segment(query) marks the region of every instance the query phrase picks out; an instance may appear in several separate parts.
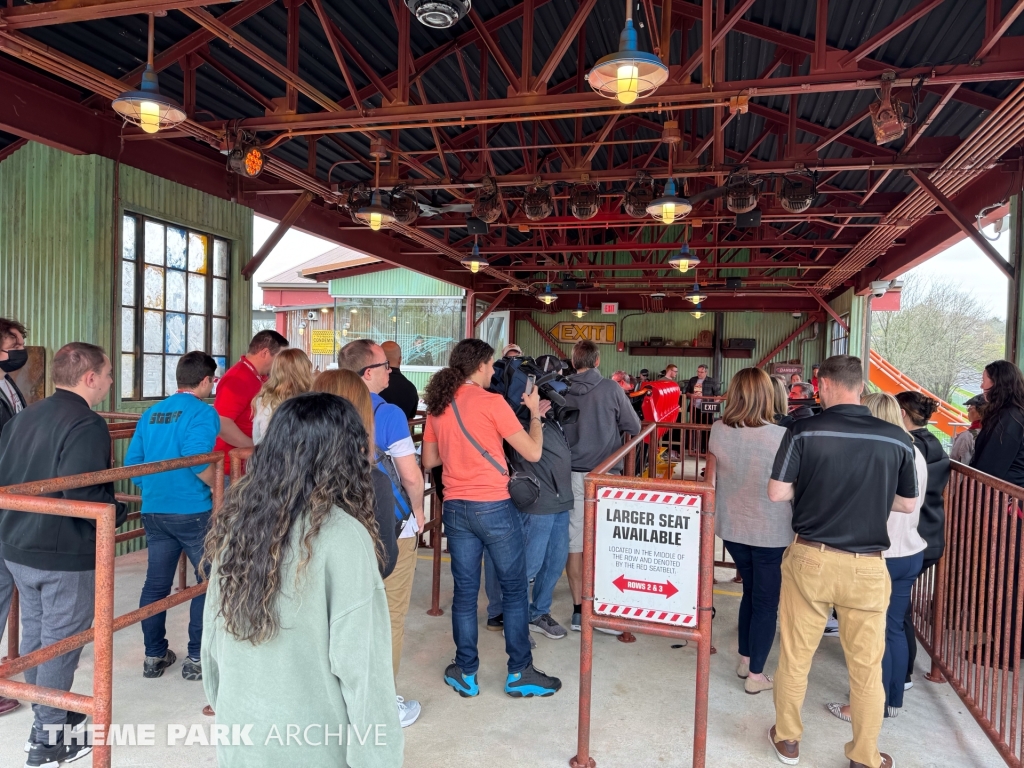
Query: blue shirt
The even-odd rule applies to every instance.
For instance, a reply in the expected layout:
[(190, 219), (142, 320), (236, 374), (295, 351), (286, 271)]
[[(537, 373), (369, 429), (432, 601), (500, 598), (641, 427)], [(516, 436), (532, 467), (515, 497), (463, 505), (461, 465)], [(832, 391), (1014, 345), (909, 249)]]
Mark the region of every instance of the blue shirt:
[[(190, 393), (178, 393), (149, 408), (140, 419), (124, 460), (126, 466), (179, 458), (212, 452), (220, 427), (220, 419), (214, 408)], [(161, 513), (180, 514), (192, 514), (212, 511), (211, 488), (196, 476), (209, 465), (200, 465), (132, 479), (142, 490), (142, 513), (147, 514)]]
[[(398, 406), (388, 403), (376, 393), (371, 393), (371, 401), (374, 413), (375, 432), (374, 441), (379, 450), (390, 455), (392, 459), (411, 455), (415, 455), (416, 451), (405, 414)], [(404, 519), (411, 514), (411, 509), (403, 497), (400, 478), (397, 474), (397, 469), (391, 461), (386, 458), (378, 463), (378, 469), (390, 477), (395, 501), (395, 514), (398, 519)], [(404, 529), (400, 538), (411, 536), (416, 532), (415, 517), (410, 517), (411, 523)]]

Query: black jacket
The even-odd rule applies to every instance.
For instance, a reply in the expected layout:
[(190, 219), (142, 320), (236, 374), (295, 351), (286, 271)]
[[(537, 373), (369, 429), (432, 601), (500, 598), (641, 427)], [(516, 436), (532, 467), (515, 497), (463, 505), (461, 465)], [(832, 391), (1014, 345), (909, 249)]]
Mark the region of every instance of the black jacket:
[(1024, 487), (1024, 412), (1014, 408), (1006, 408), (994, 417), (985, 418), (983, 426), (976, 439), (975, 450), (970, 466), (1000, 479)]
[(937, 438), (925, 427), (911, 431), (915, 446), (922, 454), (926, 460), (928, 472), (927, 486), (918, 524), (918, 532), (928, 545), (923, 557), (927, 560), (937, 559), (942, 556), (945, 544), (944, 531), (944, 511), (943, 492), (947, 484), (950, 472), (950, 460)]
[(419, 401), (418, 393), (415, 385), (402, 374), (399, 368), (392, 367), (390, 371), (389, 387), (380, 392), (380, 397), (390, 404), (398, 406), (405, 414), (407, 419), (412, 420), (415, 416)]
[[(6, 397), (6, 391), (0, 394), (0, 433), (8, 422), (14, 418), (15, 412), (11, 404)], [(6, 381), (13, 389), (19, 399), (23, 410), (26, 406), (26, 402), (24, 397), (20, 390), (10, 376), (5, 374), (4, 377)]]
[[(566, 437), (560, 425), (550, 417), (542, 420), (543, 436), (542, 457), (535, 463), (528, 462), (506, 443), (505, 447), (508, 463), (517, 472), (530, 475), (536, 478), (540, 487), (540, 496), (533, 505), (520, 511), (533, 514), (553, 514), (571, 509), (573, 505), (573, 495), (571, 475), (571, 453)], [(530, 424), (526, 423), (523, 428), (528, 430)]]
[(379, 531), (379, 536), (384, 552), (384, 562), (379, 564), (381, 578), (387, 578), (394, 569), (398, 556), (396, 519), (394, 513), (394, 500), (391, 482), (388, 476), (374, 466), (371, 470), (375, 495), (375, 502), (374, 509)]
[[(709, 376), (704, 379), (702, 387), (702, 395), (712, 397), (721, 395), (719, 382)], [(685, 386), (684, 394), (694, 394), (696, 384), (699, 378), (695, 376), (689, 379)]]
[[(70, 391), (58, 389), (53, 395), (31, 405), (5, 427), (0, 438), (0, 486), (54, 478), (109, 469), (111, 448), (109, 430), (104, 419), (91, 410), (83, 398)], [(0, 510), (0, 554), (4, 559), (40, 570), (59, 571), (86, 571), (95, 569), (96, 522), (90, 519), (4, 510)], [(113, 483), (107, 483), (46, 495), (52, 497), (117, 505), (117, 525), (124, 523), (128, 507), (115, 501)]]
[(795, 408), (786, 415), (777, 415), (776, 419), (777, 425), (790, 429), (798, 421), (804, 419), (809, 418), (815, 415), (814, 411), (806, 405), (802, 405)]

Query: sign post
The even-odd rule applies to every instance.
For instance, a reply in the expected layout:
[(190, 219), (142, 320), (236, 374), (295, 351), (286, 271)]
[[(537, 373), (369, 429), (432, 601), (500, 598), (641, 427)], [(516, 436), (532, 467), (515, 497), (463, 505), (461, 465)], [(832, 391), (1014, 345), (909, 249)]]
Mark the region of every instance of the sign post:
[[(605, 474), (647, 437), (656, 425), (652, 424), (585, 478), (585, 501), (578, 741), (576, 755), (569, 761), (572, 768), (595, 768), (596, 762), (590, 755), (590, 739), (594, 628), (602, 628), (688, 640), (696, 644), (697, 658), (692, 768), (704, 768), (706, 758), (707, 716), (711, 645), (711, 622), (714, 557), (715, 459), (708, 455), (704, 481), (664, 480)], [(633, 465), (627, 460), (627, 474)]]

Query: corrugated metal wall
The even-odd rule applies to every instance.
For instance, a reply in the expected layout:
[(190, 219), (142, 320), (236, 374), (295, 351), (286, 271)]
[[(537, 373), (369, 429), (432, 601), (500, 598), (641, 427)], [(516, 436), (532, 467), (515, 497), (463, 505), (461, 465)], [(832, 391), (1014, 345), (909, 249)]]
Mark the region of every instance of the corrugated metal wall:
[(436, 279), (407, 270), (398, 268), (369, 274), (331, 280), (329, 284), (330, 296), (342, 298), (369, 297), (455, 297), (462, 296), (464, 292), (462, 288)]
[[(604, 316), (594, 312), (580, 321), (567, 312), (551, 314), (535, 312), (532, 318), (546, 331), (561, 322), (617, 322), (617, 338), (627, 343), (626, 351), (618, 352), (615, 345), (601, 345), (601, 369), (606, 377), (618, 369), (635, 375), (644, 367), (656, 375), (671, 362), (679, 366), (681, 380), (696, 375), (696, 367), (702, 363), (711, 366), (712, 362), (711, 349), (703, 357), (661, 357), (629, 355), (628, 343), (656, 336), (675, 341), (685, 340), (689, 345), (701, 330), (714, 331), (714, 314), (709, 314), (699, 319), (693, 318), (689, 312), (643, 313), (625, 313), (614, 316)], [(751, 358), (727, 358), (723, 360), (723, 379), (726, 384), (738, 370), (754, 365), (798, 327), (804, 321), (786, 313), (729, 312), (724, 317), (724, 338), (755, 338), (755, 347)], [(801, 347), (800, 340), (813, 338), (813, 329), (809, 329), (774, 358), (773, 362), (802, 361), (809, 376), (811, 365), (820, 359), (819, 341)], [(526, 320), (518, 320), (515, 339), (527, 355), (534, 356), (553, 353), (551, 348)], [(568, 358), (572, 344), (556, 343)]]

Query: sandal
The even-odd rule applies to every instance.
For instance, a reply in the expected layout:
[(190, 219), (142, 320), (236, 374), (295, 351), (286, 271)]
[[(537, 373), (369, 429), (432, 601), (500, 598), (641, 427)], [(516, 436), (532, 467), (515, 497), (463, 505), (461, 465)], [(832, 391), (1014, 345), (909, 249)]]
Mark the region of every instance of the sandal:
[(844, 714), (842, 710), (845, 705), (833, 702), (827, 704), (827, 708), (832, 715), (846, 722), (852, 722), (851, 716), (847, 714)]

